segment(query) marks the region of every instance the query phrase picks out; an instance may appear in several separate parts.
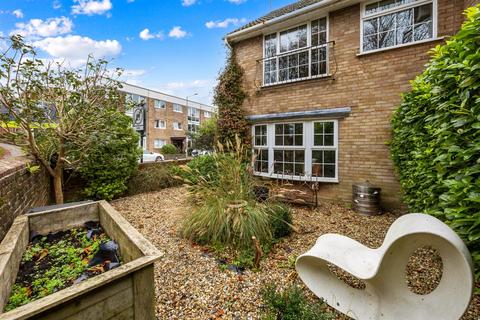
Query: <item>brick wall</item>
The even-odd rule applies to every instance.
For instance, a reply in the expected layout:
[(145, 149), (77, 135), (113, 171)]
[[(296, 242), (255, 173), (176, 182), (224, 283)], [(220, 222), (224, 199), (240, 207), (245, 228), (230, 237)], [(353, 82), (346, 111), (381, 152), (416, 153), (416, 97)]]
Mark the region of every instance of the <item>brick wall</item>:
[(50, 178), (43, 169), (34, 174), (29, 173), (26, 168), (27, 164), (31, 162), (23, 158), (12, 158), (10, 159), (0, 160), (0, 242), (10, 227), (15, 217), (24, 213), (33, 207), (42, 206), (46, 205), (50, 203)]
[[(162, 139), (166, 141), (166, 143), (172, 143), (171, 137), (186, 137), (187, 121), (187, 108), (183, 105), (183, 113), (175, 112), (173, 110), (173, 104), (167, 101), (165, 109), (154, 108), (154, 99), (147, 98), (148, 113), (147, 114), (147, 150), (158, 152), (161, 150), (154, 148), (154, 139)], [(164, 129), (155, 128), (155, 120), (166, 120), (166, 128)], [(182, 130), (173, 130), (173, 124), (174, 121), (182, 123)]]
[[(329, 80), (321, 79), (257, 89), (256, 84), (261, 83), (262, 76), (256, 61), (262, 58), (262, 36), (242, 41), (234, 45), (238, 61), (245, 70), (245, 86), (248, 96), (244, 106), (249, 115), (293, 111), (301, 111), (348, 106), (352, 108), (351, 114), (339, 122), (339, 183), (322, 183), (319, 198), (351, 201), (351, 184), (366, 179), (382, 188), (383, 205), (387, 207), (396, 207), (401, 205), (400, 190), (386, 143), (390, 137), (390, 121), (392, 113), (401, 100), (400, 93), (410, 89), (409, 81), (422, 71), (429, 58), (427, 51), (442, 41), (435, 41), (358, 56), (360, 37), (360, 4), (329, 13), (329, 40), (335, 41), (335, 57), (338, 64), (334, 78)], [(454, 35), (463, 20), (462, 13), (465, 4), (460, 0), (438, 0), (438, 36)], [(334, 63), (330, 60), (330, 67), (334, 69)]]

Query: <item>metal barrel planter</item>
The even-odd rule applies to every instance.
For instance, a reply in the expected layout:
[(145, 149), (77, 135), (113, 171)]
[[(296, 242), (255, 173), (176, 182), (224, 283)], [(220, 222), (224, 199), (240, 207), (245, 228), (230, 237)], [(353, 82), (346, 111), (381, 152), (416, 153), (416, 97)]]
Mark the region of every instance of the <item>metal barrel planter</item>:
[(355, 212), (367, 215), (377, 215), (381, 214), (380, 200), (380, 196), (381, 188), (375, 186), (368, 181), (352, 184), (353, 199), (352, 200), (353, 204), (353, 208)]

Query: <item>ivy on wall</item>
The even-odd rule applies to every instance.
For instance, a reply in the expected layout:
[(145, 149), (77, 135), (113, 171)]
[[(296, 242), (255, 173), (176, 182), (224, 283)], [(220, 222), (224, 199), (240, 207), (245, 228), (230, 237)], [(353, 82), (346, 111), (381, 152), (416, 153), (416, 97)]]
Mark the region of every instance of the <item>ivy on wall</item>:
[(391, 143), (391, 154), (399, 174), (405, 202), (413, 212), (424, 212), (435, 216), (450, 225), (465, 241), (472, 254), (476, 270), (477, 279), (480, 278), (480, 5), (467, 9), (466, 13), (467, 19), (458, 34), (448, 40), (445, 45), (437, 46), (432, 52), (433, 56), (425, 71), (412, 82), (412, 91), (403, 95), (403, 101), (393, 117), (393, 137)]
[(245, 112), (243, 108), (243, 103), (247, 95), (243, 89), (243, 80), (244, 72), (236, 60), (235, 53), (231, 50), (225, 67), (218, 79), (218, 84), (214, 91), (214, 103), (218, 108), (218, 141), (225, 145), (227, 141), (234, 142), (236, 134), (240, 138), (245, 145), (250, 145), (249, 124), (245, 117)]

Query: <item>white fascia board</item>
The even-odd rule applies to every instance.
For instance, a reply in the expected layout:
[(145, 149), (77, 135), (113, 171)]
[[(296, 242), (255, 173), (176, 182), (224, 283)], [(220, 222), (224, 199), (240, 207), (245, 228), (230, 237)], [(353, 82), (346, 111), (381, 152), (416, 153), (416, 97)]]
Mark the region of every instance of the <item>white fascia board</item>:
[[(127, 93), (134, 94), (150, 98), (178, 104), (186, 107), (187, 101), (185, 98), (182, 98), (163, 93), (153, 90), (122, 82), (121, 85), (120, 91)], [(215, 112), (216, 108), (212, 106), (197, 102), (189, 99), (188, 102), (188, 107), (194, 107), (198, 109), (211, 112)]]
[(225, 38), (228, 42), (236, 42), (264, 34), (268, 34), (280, 29), (287, 28), (312, 19), (318, 16), (324, 15), (329, 12), (350, 6), (356, 3), (360, 3), (360, 0), (324, 0), (303, 8), (252, 26), (248, 28), (226, 35)]

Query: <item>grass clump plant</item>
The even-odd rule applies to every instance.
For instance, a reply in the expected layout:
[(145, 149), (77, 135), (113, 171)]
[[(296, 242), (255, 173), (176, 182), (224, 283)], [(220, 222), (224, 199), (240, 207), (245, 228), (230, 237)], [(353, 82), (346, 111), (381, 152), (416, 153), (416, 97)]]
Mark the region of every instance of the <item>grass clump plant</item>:
[(306, 320), (325, 320), (334, 319), (334, 315), (331, 313), (325, 310), (325, 304), (318, 302), (312, 302), (307, 299), (302, 289), (297, 285), (292, 285), (280, 291), (275, 285), (271, 284), (263, 288), (261, 292), (263, 301), (265, 305), (266, 309), (262, 317), (265, 320), (295, 320), (299, 319)]
[[(190, 185), (190, 191), (193, 195), (198, 205), (197, 209), (189, 216), (183, 225), (183, 236), (203, 244), (219, 244), (232, 247), (236, 249), (247, 249), (252, 248), (252, 237), (254, 237), (261, 243), (268, 243), (272, 238), (269, 214), (263, 205), (257, 203), (253, 196), (253, 179), (249, 164), (244, 160), (249, 158), (238, 136), (232, 145), (229, 141), (226, 146), (219, 144), (217, 152), (211, 156), (218, 174), (216, 181), (211, 181), (204, 175), (198, 175), (196, 184)], [(192, 172), (191, 168), (186, 171)]]

